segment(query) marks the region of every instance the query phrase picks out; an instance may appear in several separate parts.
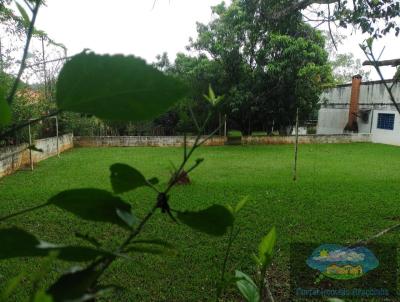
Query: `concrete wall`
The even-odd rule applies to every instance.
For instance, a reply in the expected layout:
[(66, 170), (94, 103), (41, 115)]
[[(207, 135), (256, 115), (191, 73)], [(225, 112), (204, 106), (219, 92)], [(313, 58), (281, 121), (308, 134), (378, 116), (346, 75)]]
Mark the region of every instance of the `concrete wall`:
[[(299, 135), (299, 144), (308, 144), (331, 143), (344, 143), (367, 142), (371, 141), (369, 134), (343, 134), (339, 135)], [(242, 145), (253, 145), (276, 144), (295, 144), (295, 136), (249, 136), (247, 137), (242, 137)]]
[[(389, 110), (374, 110), (372, 118), (373, 118), (372, 125), (371, 137), (371, 141), (375, 143), (379, 143), (395, 145), (400, 145), (400, 117), (399, 113)], [(379, 129), (377, 128), (378, 118), (378, 113), (388, 113), (395, 114), (394, 128), (393, 130)]]
[[(321, 108), (318, 115), (317, 134), (324, 135), (330, 135), (343, 134), (346, 125), (348, 121), (349, 109), (331, 108)], [(370, 113), (367, 121), (357, 118), (358, 127), (359, 127), (358, 131), (363, 134), (367, 134), (371, 133), (371, 121), (373, 115), (374, 114)]]
[[(184, 142), (183, 136), (102, 136), (100, 137), (74, 137), (74, 145), (77, 147), (138, 147), (150, 146), (159, 147), (180, 146), (183, 146)], [(221, 146), (225, 144), (225, 138), (216, 136), (205, 142), (204, 146)], [(195, 137), (187, 137), (187, 144), (190, 145), (194, 144)]]
[(348, 116), (349, 112), (348, 109), (321, 108), (319, 111), (318, 117), (317, 130), (317, 134), (323, 135), (338, 134), (342, 134), (348, 120)]
[[(361, 84), (360, 91), (360, 95), (359, 99), (360, 109), (364, 106), (375, 105), (382, 105), (386, 104), (391, 107), (391, 101), (388, 93), (385, 88), (384, 84), (379, 81), (373, 81), (371, 82), (365, 82)], [(350, 101), (351, 91), (351, 84), (347, 84), (343, 85), (339, 85), (335, 87), (327, 89), (323, 92), (320, 98), (320, 102), (323, 107), (337, 106), (341, 104), (348, 107)], [(399, 100), (400, 98), (400, 83), (396, 83), (393, 87), (392, 91), (396, 99)], [(391, 86), (392, 82), (388, 80), (388, 85)]]
[[(30, 152), (27, 148), (29, 144), (22, 144), (22, 145), (0, 148), (0, 178), (6, 175), (10, 174), (16, 170), (22, 167), (30, 165)], [(57, 139), (54, 137), (50, 138), (42, 139), (34, 141), (34, 145), (38, 148), (43, 150), (43, 152), (32, 151), (32, 159), (34, 163), (41, 161), (57, 154)], [(73, 134), (67, 134), (60, 137), (58, 142), (60, 152), (73, 148)]]
[[(183, 146), (183, 136), (163, 137), (144, 137), (132, 136), (130, 137), (74, 137), (74, 147), (144, 147), (148, 146), (161, 147), (167, 147), (174, 146), (179, 147)], [(371, 140), (369, 134), (343, 134), (339, 135), (299, 135), (299, 144), (324, 143), (340, 143), (363, 142), (370, 142)], [(280, 144), (294, 144), (295, 140), (295, 136), (243, 136), (237, 145), (257, 145)], [(203, 144), (206, 146), (224, 146), (227, 142), (224, 137), (215, 137)], [(193, 136), (187, 139), (188, 145), (192, 145), (194, 141)]]

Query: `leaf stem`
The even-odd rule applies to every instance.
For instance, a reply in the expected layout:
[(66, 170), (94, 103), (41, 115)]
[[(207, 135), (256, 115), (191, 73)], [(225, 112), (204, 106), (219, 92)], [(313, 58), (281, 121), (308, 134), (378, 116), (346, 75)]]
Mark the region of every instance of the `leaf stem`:
[[(145, 225), (155, 213), (158, 208), (158, 200), (147, 214), (141, 221), (134, 231), (133, 229), (126, 239), (112, 256), (105, 256), (92, 263), (91, 267), (101, 266), (97, 276), (91, 285), (94, 286), (99, 278), (104, 272), (113, 262), (119, 254), (123, 253), (125, 248), (129, 245), (132, 240), (140, 234), (143, 229)], [(209, 136), (199, 144), (202, 134), (211, 116), (211, 112), (209, 112), (207, 117), (203, 125), (199, 131), (194, 143), (189, 152), (187, 152), (186, 141), (185, 137), (185, 155), (182, 162), (179, 167), (174, 174), (174, 175), (168, 186), (163, 193), (158, 193), (167, 195), (169, 191), (176, 183), (180, 174), (188, 161), (195, 150), (211, 136)], [(191, 167), (189, 171), (191, 171), (200, 164), (196, 163), (195, 165)], [(226, 263), (223, 265), (226, 266)]]
[(119, 249), (119, 252), (122, 252), (125, 247), (141, 232), (144, 226), (147, 222), (153, 215), (155, 212), (157, 208), (157, 202), (148, 213), (142, 220), (138, 226), (129, 236), (121, 246)]
[(219, 300), (219, 299), (223, 293), (223, 291), (224, 285), (223, 287), (225, 276), (227, 263), (230, 255), (232, 244), (236, 238), (239, 233), (239, 230), (237, 231), (235, 235), (234, 234), (234, 227), (233, 225), (230, 229), (229, 239), (228, 240), (228, 244), (225, 255), (221, 271), (221, 274), (220, 283), (217, 290), (216, 302), (220, 301)]

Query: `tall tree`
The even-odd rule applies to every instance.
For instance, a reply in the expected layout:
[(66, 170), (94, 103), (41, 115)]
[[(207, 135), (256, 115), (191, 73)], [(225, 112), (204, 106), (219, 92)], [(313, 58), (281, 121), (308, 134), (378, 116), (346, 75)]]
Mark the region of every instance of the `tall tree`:
[(328, 55), (324, 50), (325, 41), (321, 34), (303, 22), (300, 12), (291, 13), (288, 17), (277, 20), (265, 18), (265, 9), (271, 4), (275, 4), (280, 1), (260, 1), (234, 0), (231, 5), (227, 6), (223, 3), (212, 8), (215, 18), (208, 24), (197, 23), (198, 37), (196, 41), (191, 41), (191, 48), (196, 50), (203, 55), (207, 55), (217, 62), (222, 70), (221, 74), (222, 84), (220, 88), (226, 96), (224, 103), (226, 111), (230, 117), (233, 124), (240, 128), (243, 133), (248, 134), (254, 129), (267, 129), (273, 122), (279, 125), (282, 131), (293, 124), (296, 108), (300, 107), (300, 116), (306, 118), (316, 107), (322, 86), (331, 81), (330, 70), (327, 60)]

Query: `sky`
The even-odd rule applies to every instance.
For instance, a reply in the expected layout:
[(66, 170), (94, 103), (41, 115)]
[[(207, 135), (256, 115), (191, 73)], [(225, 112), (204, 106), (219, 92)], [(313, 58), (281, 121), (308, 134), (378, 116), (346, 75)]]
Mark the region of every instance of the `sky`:
[[(37, 21), (37, 27), (47, 32), (51, 38), (66, 45), (68, 49), (68, 55), (76, 54), (87, 48), (99, 53), (107, 53), (111, 54), (120, 53), (128, 55), (132, 54), (143, 58), (148, 62), (154, 62), (156, 55), (166, 51), (173, 60), (177, 52), (185, 52), (185, 47), (189, 42), (189, 37), (196, 37), (196, 21), (206, 23), (210, 21), (212, 16), (210, 7), (221, 2), (221, 0), (158, 0), (153, 8), (154, 0), (47, 0), (47, 6), (41, 8)], [(400, 57), (400, 37), (396, 37), (392, 34), (378, 41), (375, 46), (378, 53), (385, 45), (386, 47), (381, 59), (391, 59)], [(351, 34), (350, 30), (340, 32), (348, 37), (339, 48), (339, 52), (352, 52), (356, 57), (364, 61), (365, 57), (358, 45), (367, 37), (357, 33)], [(387, 67), (383, 69), (385, 76), (390, 78), (394, 75), (395, 68)], [(371, 79), (378, 79), (376, 73), (372, 72)], [(364, 67), (367, 71), (369, 67)]]

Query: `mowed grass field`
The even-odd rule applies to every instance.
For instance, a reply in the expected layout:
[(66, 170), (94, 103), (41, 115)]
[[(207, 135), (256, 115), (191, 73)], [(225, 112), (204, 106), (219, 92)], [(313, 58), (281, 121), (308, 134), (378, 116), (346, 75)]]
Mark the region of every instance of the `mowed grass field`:
[[(397, 223), (400, 217), (400, 148), (375, 144), (301, 145), (299, 149), (298, 182), (292, 182), (293, 146), (250, 146), (204, 147), (195, 152), (193, 161), (200, 156), (206, 160), (190, 175), (193, 184), (172, 189), (170, 203), (172, 208), (182, 210), (199, 210), (214, 204), (235, 204), (242, 196), (250, 195), (250, 201), (240, 214), (237, 223), (241, 231), (233, 245), (231, 261), (227, 264), (230, 271), (239, 269), (251, 275), (256, 274), (251, 254), (256, 251), (260, 239), (275, 225), (278, 234), (276, 255), (268, 275), (278, 301), (286, 301), (289, 288), (289, 266), (290, 244), (298, 242), (333, 243), (345, 244), (369, 237), (381, 230)], [(181, 224), (173, 223), (168, 216), (158, 213), (146, 226), (139, 238), (145, 239), (156, 238), (166, 240), (175, 245), (180, 254), (171, 257), (145, 254), (132, 254), (132, 260), (120, 259), (113, 264), (102, 279), (104, 284), (115, 284), (125, 288), (106, 301), (212, 301), (215, 294), (215, 283), (218, 279), (227, 237), (212, 237), (192, 230)], [(41, 204), (62, 190), (78, 188), (99, 188), (111, 191), (109, 166), (115, 163), (126, 163), (138, 169), (148, 178), (156, 176), (161, 180), (159, 187), (163, 188), (167, 183), (170, 173), (171, 162), (177, 165), (182, 157), (182, 148), (80, 148), (62, 154), (61, 158), (52, 158), (38, 164), (34, 172), (21, 171), (0, 180), (0, 217)], [(116, 226), (95, 223), (82, 220), (53, 206), (50, 206), (0, 223), (0, 228), (15, 226), (28, 230), (43, 240), (58, 244), (76, 243), (87, 244), (74, 236), (75, 232), (87, 233), (97, 238), (108, 248), (112, 248), (126, 236), (125, 231)], [(39, 269), (40, 259), (23, 259), (0, 260), (0, 291), (5, 281), (23, 271), (30, 275)], [(146, 187), (122, 195), (123, 199), (131, 203), (137, 216), (142, 218), (155, 202), (155, 192)], [(42, 285), (52, 282), (70, 264), (56, 261), (53, 265), (54, 271)], [(24, 301), (28, 294), (31, 284), (26, 280), (18, 289), (14, 301)], [(390, 233), (377, 240), (383, 243), (400, 242), (400, 233)], [(226, 294), (226, 301), (241, 301), (235, 290), (231, 287)]]

